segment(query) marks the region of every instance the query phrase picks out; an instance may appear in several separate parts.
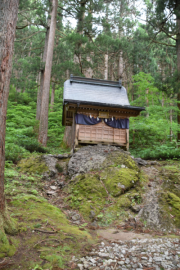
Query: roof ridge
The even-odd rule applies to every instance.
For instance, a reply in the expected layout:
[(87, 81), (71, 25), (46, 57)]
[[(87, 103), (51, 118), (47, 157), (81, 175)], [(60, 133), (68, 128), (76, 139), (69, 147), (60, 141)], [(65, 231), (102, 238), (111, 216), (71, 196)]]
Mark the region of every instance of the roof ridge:
[(77, 83), (81, 83), (97, 85), (108, 86), (121, 88), (122, 86), (121, 80), (117, 81), (103, 80), (101, 79), (89, 78), (77, 76), (73, 76), (71, 73), (70, 79), (70, 83), (76, 82)]

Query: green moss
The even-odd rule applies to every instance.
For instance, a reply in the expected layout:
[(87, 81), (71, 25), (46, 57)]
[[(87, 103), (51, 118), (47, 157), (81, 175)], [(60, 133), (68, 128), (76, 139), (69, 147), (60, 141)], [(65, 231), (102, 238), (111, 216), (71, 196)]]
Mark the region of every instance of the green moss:
[(119, 166), (124, 165), (128, 168), (137, 171), (139, 171), (139, 169), (134, 160), (126, 153), (125, 152), (113, 151), (112, 153), (107, 156), (105, 161), (104, 162), (102, 167), (107, 167), (111, 166), (115, 167)]
[(49, 204), (44, 198), (39, 198), (33, 195), (27, 195), (23, 196), (23, 195), (12, 202), (12, 206), (18, 208), (21, 213), (21, 216), (33, 230), (34, 226), (34, 220), (36, 225), (37, 223), (37, 218), (41, 220), (43, 223), (47, 223), (47, 222), (53, 226), (54, 226), (60, 230), (62, 230), (66, 233), (70, 233), (76, 235), (84, 237), (90, 237), (88, 233), (85, 232), (80, 230), (76, 227), (75, 226), (71, 226), (65, 216), (60, 209), (54, 206)]
[[(100, 223), (109, 224), (114, 220), (119, 219), (119, 215), (126, 216), (125, 212), (127, 209), (130, 211), (132, 200), (136, 200), (136, 203), (140, 203), (142, 200), (140, 193), (145, 192), (142, 190), (143, 182), (148, 181), (141, 172), (132, 158), (124, 152), (114, 151), (108, 155), (102, 166), (101, 171), (95, 170), (88, 173), (84, 175), (77, 176), (74, 180), (70, 182), (69, 187), (65, 190), (70, 194), (67, 201), (72, 208), (78, 209), (85, 219), (90, 220), (92, 219), (89, 216), (92, 209), (100, 221)], [(126, 195), (128, 191), (129, 195)], [(135, 194), (137, 195), (135, 199)]]
[(167, 221), (166, 222), (166, 223), (169, 228), (171, 227), (171, 224), (173, 224), (177, 227), (180, 228), (180, 199), (178, 196), (171, 192), (165, 192), (160, 194), (159, 202), (164, 211), (162, 213), (162, 219)]
[(138, 172), (132, 169), (126, 168), (120, 168), (122, 169), (109, 167), (102, 172), (100, 178), (104, 183), (109, 193), (114, 197), (116, 197), (120, 195), (126, 191), (127, 190), (128, 190), (135, 185), (135, 183), (139, 180), (138, 177)]
[(168, 192), (169, 191), (170, 191), (175, 194), (179, 197), (180, 197), (180, 171), (176, 168), (168, 166), (169, 167), (165, 167), (166, 169), (165, 171), (163, 168), (162, 173), (163, 178), (164, 182), (163, 185), (163, 189)]
[(22, 159), (18, 164), (18, 166), (21, 172), (28, 173), (33, 174), (31, 173), (36, 173), (41, 174), (48, 171), (49, 170), (44, 161), (42, 157), (43, 156), (32, 156), (26, 159)]
[(105, 204), (106, 198), (108, 195), (105, 189), (102, 185), (97, 174), (93, 175), (89, 174), (87, 174), (83, 176), (80, 175), (75, 178), (75, 183), (72, 183), (70, 187), (69, 192), (72, 194), (70, 195), (69, 200), (71, 207), (80, 209), (79, 210), (81, 214), (82, 213), (85, 218), (89, 219), (89, 215), (91, 210), (94, 209), (95, 213), (98, 214)]
[(0, 258), (2, 258), (8, 256), (13, 256), (15, 254), (17, 246), (17, 244), (13, 245), (15, 244), (11, 241), (11, 245), (7, 237), (3, 228), (3, 224), (4, 222), (2, 216), (0, 218)]
[(174, 194), (170, 192), (168, 194), (168, 201), (173, 207), (174, 208), (179, 211), (180, 211), (180, 198)]
[(0, 258), (4, 257), (8, 254), (10, 247), (9, 242), (5, 233), (1, 228), (0, 230)]

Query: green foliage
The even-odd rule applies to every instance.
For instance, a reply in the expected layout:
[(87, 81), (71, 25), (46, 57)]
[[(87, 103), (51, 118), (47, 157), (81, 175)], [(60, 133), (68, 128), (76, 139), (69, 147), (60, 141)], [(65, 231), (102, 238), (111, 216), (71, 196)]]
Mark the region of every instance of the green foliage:
[(176, 148), (170, 144), (166, 144), (158, 146), (157, 146), (154, 148), (145, 148), (141, 150), (135, 151), (132, 150), (132, 154), (136, 155), (134, 156), (139, 156), (144, 159), (153, 159), (151, 160), (157, 159), (161, 160), (170, 159), (180, 159), (180, 149), (178, 148)]
[(5, 149), (5, 156), (6, 160), (11, 161), (14, 163), (16, 163), (23, 158), (27, 157), (29, 154), (30, 153), (23, 148), (24, 147), (18, 146), (18, 145), (14, 143), (10, 143), (6, 142)]
[(15, 89), (11, 85), (10, 91), (7, 114), (6, 129), (6, 145), (5, 143), (6, 151), (6, 160), (16, 163), (23, 158), (28, 157), (30, 153), (35, 152), (42, 153), (46, 153), (50, 151), (53, 152), (59, 152), (63, 151), (60, 147), (63, 138), (64, 132), (64, 128), (61, 124), (62, 120), (62, 88), (56, 90), (55, 97), (55, 102), (53, 110), (49, 112), (48, 140), (48, 148), (42, 147), (40, 143), (39, 144), (37, 138), (38, 126), (38, 122), (36, 119), (36, 107), (35, 98), (29, 93), (17, 93)]
[[(172, 105), (176, 104), (174, 99), (170, 98), (156, 87), (153, 77), (149, 74), (141, 72), (134, 76), (134, 88), (136, 89), (136, 93), (135, 100), (130, 104), (132, 105), (141, 106), (146, 105), (146, 111), (142, 112), (140, 116), (134, 118), (130, 118), (130, 141), (131, 153), (136, 156), (146, 159), (161, 159), (180, 158), (180, 152), (177, 147), (177, 143), (175, 139), (177, 135), (179, 129), (176, 120), (178, 109)], [(172, 121), (170, 121), (170, 113), (172, 116)]]
[(48, 152), (47, 149), (46, 149), (38, 142), (36, 138), (31, 138), (27, 136), (23, 135), (18, 135), (17, 144), (21, 146), (27, 150), (31, 153), (33, 152), (46, 153)]

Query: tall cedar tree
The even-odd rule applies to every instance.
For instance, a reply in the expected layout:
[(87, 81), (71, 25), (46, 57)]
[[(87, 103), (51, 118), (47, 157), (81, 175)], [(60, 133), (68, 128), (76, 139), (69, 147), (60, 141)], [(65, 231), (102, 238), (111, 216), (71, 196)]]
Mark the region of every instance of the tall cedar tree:
[(51, 73), (53, 57), (54, 43), (56, 27), (56, 19), (58, 3), (58, 0), (52, 0), (52, 7), (51, 20), (49, 34), (46, 59), (44, 75), (43, 82), (42, 94), (41, 107), (40, 119), (39, 132), (39, 137), (38, 139), (40, 143), (44, 146), (46, 146), (47, 142), (48, 123), (48, 119), (49, 99), (50, 85)]
[(8, 0), (4, 0), (0, 2), (0, 14), (2, 29), (1, 27), (0, 52), (0, 247), (6, 243), (8, 246), (8, 242), (6, 236), (4, 235), (4, 231), (8, 233), (12, 234), (16, 232), (14, 225), (9, 216), (7, 212), (5, 201), (4, 188), (4, 177), (5, 155), (5, 138), (6, 122), (7, 104), (9, 92), (10, 78), (11, 75), (12, 61), (14, 42), (15, 33), (18, 9), (19, 0), (13, 0), (15, 1)]

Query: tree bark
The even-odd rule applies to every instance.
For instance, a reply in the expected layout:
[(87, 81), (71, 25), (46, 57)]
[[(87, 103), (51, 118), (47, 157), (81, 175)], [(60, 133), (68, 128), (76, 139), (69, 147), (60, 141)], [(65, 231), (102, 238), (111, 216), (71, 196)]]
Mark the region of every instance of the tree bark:
[(49, 99), (50, 83), (52, 64), (53, 56), (54, 42), (55, 38), (56, 22), (57, 8), (58, 4), (58, 0), (52, 0), (52, 8), (51, 19), (49, 37), (48, 45), (47, 50), (47, 54), (45, 67), (43, 83), (42, 99), (41, 108), (40, 118), (39, 135), (39, 142), (44, 146), (46, 146), (47, 142), (48, 123), (48, 119)]
[(45, 71), (44, 66), (46, 62), (47, 52), (49, 36), (49, 28), (47, 28), (46, 35), (45, 44), (44, 49), (42, 62), (43, 66), (40, 71), (40, 87), (38, 89), (37, 100), (37, 104), (36, 119), (39, 120), (40, 120), (41, 107), (42, 99), (42, 95), (44, 79), (44, 73)]
[(51, 105), (50, 106), (52, 112), (53, 110), (54, 103), (55, 91), (55, 83), (53, 83), (52, 86), (51, 99)]
[(108, 80), (108, 54), (105, 54), (104, 59), (104, 80)]
[[(10, 79), (12, 67), (12, 60), (14, 44), (15, 32), (17, 19), (18, 9), (19, 0), (13, 0), (15, 1), (8, 0), (4, 0), (0, 2), (0, 11), (1, 25), (3, 26), (0, 31), (0, 76), (0, 247), (6, 244), (8, 247), (8, 241), (4, 233), (4, 231), (11, 234), (15, 233), (16, 229), (7, 212), (6, 208), (4, 190), (4, 176), (5, 154), (5, 140), (6, 122), (7, 104), (9, 92)], [(4, 241), (2, 242), (3, 237), (4, 237)]]
[(121, 79), (122, 81), (123, 77), (123, 70), (124, 72), (123, 67), (123, 53), (121, 50), (119, 58), (118, 74), (119, 79)]
[[(176, 41), (177, 55), (177, 65), (178, 77), (178, 81), (180, 85), (180, 14), (178, 13), (176, 20), (177, 24), (177, 37)], [(177, 102), (179, 111), (178, 114), (177, 121), (180, 129), (180, 88), (177, 95)], [(178, 12), (180, 12), (180, 5), (177, 0), (177, 8)], [(178, 131), (177, 140), (180, 141), (180, 131)]]
[[(172, 127), (173, 115), (173, 111), (171, 108), (170, 113), (170, 140), (172, 143), (172, 135), (173, 137)], [(171, 104), (170, 102), (170, 106), (173, 106), (172, 102)]]
[[(149, 98), (148, 100), (149, 89), (146, 89), (146, 106), (149, 107)], [(147, 112), (146, 115), (146, 117), (149, 117), (149, 112)]]

